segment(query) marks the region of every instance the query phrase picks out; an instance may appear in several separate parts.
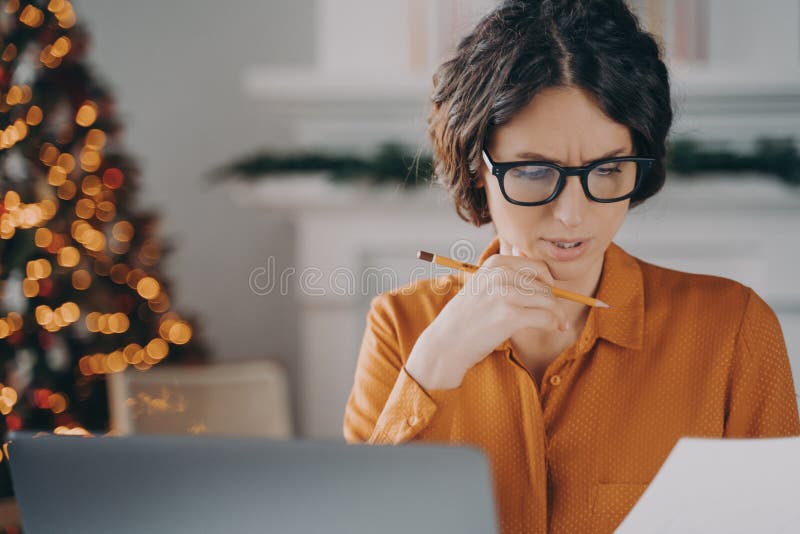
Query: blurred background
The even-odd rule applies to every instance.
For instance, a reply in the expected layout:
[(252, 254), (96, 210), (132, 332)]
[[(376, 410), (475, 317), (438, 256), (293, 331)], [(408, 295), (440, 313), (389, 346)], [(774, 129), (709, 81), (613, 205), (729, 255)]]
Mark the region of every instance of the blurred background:
[[(5, 1), (3, 35), (4, 158), (0, 195), (4, 202), (0, 346), (6, 367), (0, 401), (7, 428), (60, 428), (62, 432), (161, 432), (241, 434), (341, 440), (341, 424), (371, 297), (411, 280), (449, 272), (415, 260), (419, 248), (473, 262), (492, 237), (491, 227), (474, 229), (459, 219), (444, 193), (409, 172), (414, 156), (428, 157), (425, 123), (433, 70), (471, 26), (495, 2), (487, 0), (232, 0), (228, 2), (59, 0), (33, 2)], [(800, 378), (800, 286), (795, 277), (800, 226), (800, 1), (774, 0), (757, 6), (746, 0), (630, 0), (645, 27), (661, 41), (671, 71), (676, 114), (667, 187), (647, 204), (632, 211), (616, 242), (642, 259), (677, 269), (731, 277), (754, 288), (776, 311), (783, 327), (797, 382)], [(78, 239), (79, 229), (107, 236), (98, 246)], [(69, 128), (60, 123), (56, 93), (63, 94)], [(38, 201), (44, 211), (31, 219), (21, 214)], [(61, 249), (78, 240), (72, 261)], [(30, 116), (36, 102), (44, 117)], [(25, 44), (36, 52), (24, 61)]]

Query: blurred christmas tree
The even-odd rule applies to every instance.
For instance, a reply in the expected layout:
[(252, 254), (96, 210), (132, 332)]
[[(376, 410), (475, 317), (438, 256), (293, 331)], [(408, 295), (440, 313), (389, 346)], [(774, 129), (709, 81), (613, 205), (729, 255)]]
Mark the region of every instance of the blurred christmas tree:
[[(86, 429), (103, 432), (109, 428), (104, 376), (132, 366), (143, 371), (162, 361), (201, 362), (207, 353), (189, 319), (171, 310), (169, 285), (159, 267), (170, 247), (156, 240), (157, 215), (134, 208), (138, 171), (119, 143), (120, 126), (116, 119), (113, 98), (84, 62), (89, 36), (77, 24), (73, 6), (66, 0), (27, 2), (13, 0), (0, 3), (0, 276), (0, 430), (27, 429)], [(9, 494), (6, 472), (0, 493)]]

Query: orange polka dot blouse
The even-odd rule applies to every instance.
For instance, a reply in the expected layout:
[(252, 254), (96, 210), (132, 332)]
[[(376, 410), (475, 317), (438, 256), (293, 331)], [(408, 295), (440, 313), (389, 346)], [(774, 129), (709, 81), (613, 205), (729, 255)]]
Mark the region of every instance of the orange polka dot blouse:
[[(466, 374), (459, 388), (425, 391), (403, 367), (418, 337), (465, 282), (463, 272), (410, 283), (372, 299), (343, 421), (343, 435), (348, 443), (395, 444), (417, 441), (472, 445), (482, 449), (489, 461), (501, 534), (612, 532), (631, 509), (681, 436), (736, 437), (770, 437), (800, 435), (796, 396), (784, 338), (775, 313), (751, 288), (725, 278), (679, 272), (643, 262), (613, 243), (608, 247), (596, 296), (614, 308), (591, 308), (579, 340), (559, 355), (546, 370), (539, 387), (513, 353), (508, 339)], [(479, 264), (500, 250), (497, 236), (481, 254)]]

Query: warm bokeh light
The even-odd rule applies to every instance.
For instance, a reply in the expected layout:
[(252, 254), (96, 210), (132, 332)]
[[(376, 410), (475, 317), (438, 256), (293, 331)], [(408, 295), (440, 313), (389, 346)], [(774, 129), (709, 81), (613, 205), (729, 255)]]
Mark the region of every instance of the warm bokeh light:
[(87, 134), (85, 140), (85, 147), (95, 150), (99, 150), (105, 146), (106, 141), (106, 137), (105, 133), (101, 130), (95, 128), (90, 130)]
[(142, 244), (140, 258), (143, 263), (147, 265), (153, 265), (158, 262), (162, 253), (161, 246), (156, 239), (148, 239)]
[(91, 286), (92, 278), (89, 272), (83, 269), (79, 269), (72, 273), (72, 281), (73, 287), (77, 290), (86, 290)]
[(50, 262), (45, 259), (41, 258), (27, 262), (26, 267), (26, 271), (27, 277), (34, 280), (38, 280), (50, 276), (52, 269)]
[(130, 222), (126, 221), (120, 221), (115, 223), (112, 229), (112, 234), (115, 239), (121, 242), (125, 242), (129, 241), (133, 238), (134, 232), (133, 226)]
[(96, 218), (101, 221), (106, 222), (112, 221), (116, 215), (116, 209), (114, 203), (110, 201), (101, 201), (96, 205), (95, 214)]
[(42, 111), (40, 107), (33, 105), (28, 111), (26, 117), (26, 121), (28, 125), (33, 126), (40, 124), (43, 119), (43, 115)]
[(91, 174), (84, 177), (81, 183), (81, 191), (86, 195), (92, 196), (98, 193), (102, 190), (102, 185), (100, 179), (95, 175)]
[(145, 277), (140, 280), (137, 285), (136, 288), (141, 297), (147, 299), (152, 299), (156, 297), (159, 293), (160, 289), (160, 285), (157, 280), (151, 277)]
[(119, 188), (122, 184), (124, 179), (124, 175), (119, 169), (113, 168), (108, 168), (103, 174), (103, 182), (107, 187), (111, 189), (115, 189)]
[(71, 42), (69, 38), (65, 36), (61, 36), (52, 44), (50, 53), (54, 56), (58, 57), (62, 57), (69, 53), (71, 46)]
[(59, 264), (64, 267), (74, 267), (79, 264), (80, 258), (80, 253), (77, 248), (69, 246), (67, 247), (63, 247), (58, 253), (57, 260)]
[(126, 331), (129, 327), (129, 319), (125, 314), (121, 313), (113, 313), (108, 318), (107, 324), (109, 332), (114, 333), (121, 333)]
[(9, 43), (5, 48), (0, 59), (6, 62), (10, 62), (16, 57), (17, 53), (17, 48), (13, 43)]
[(21, 103), (23, 95), (21, 87), (14, 85), (9, 88), (6, 97), (6, 102), (10, 105), (15, 105)]
[(169, 331), (169, 341), (175, 344), (181, 345), (187, 343), (191, 339), (192, 331), (190, 326), (187, 322), (180, 321), (172, 326)]
[(56, 162), (56, 165), (61, 166), (66, 174), (72, 173), (75, 168), (75, 158), (69, 153), (65, 152), (65, 153), (60, 154)]
[(74, 302), (65, 302), (60, 308), (62, 315), (64, 319), (67, 323), (72, 323), (78, 321), (80, 317), (80, 311), (78, 305)]
[(95, 203), (90, 199), (84, 198), (77, 201), (75, 208), (75, 214), (79, 217), (83, 219), (89, 219), (94, 216), (95, 212)]
[(146, 354), (152, 358), (157, 361), (162, 359), (167, 356), (169, 351), (169, 346), (163, 339), (157, 338), (152, 340), (147, 344), (146, 349)]
[(35, 314), (37, 323), (41, 325), (45, 325), (51, 322), (53, 318), (53, 311), (49, 306), (45, 305), (41, 305), (36, 307)]
[(22, 285), (23, 295), (27, 298), (32, 298), (38, 295), (39, 291), (39, 284), (37, 280), (28, 278), (26, 278), (22, 281)]
[(67, 179), (58, 189), (57, 194), (59, 199), (66, 200), (71, 200), (75, 195), (77, 191), (77, 187), (75, 183)]
[(0, 339), (4, 339), (22, 329), (23, 323), (22, 317), (17, 312), (11, 312), (5, 317), (0, 319)]
[(22, 11), (19, 17), (19, 19), (22, 23), (34, 28), (40, 26), (44, 20), (44, 15), (42, 11), (32, 5), (27, 5)]
[(67, 175), (66, 171), (62, 166), (55, 165), (50, 168), (48, 175), (48, 183), (53, 186), (58, 186), (64, 183), (66, 179)]
[(55, 164), (60, 154), (60, 152), (57, 147), (56, 147), (50, 143), (44, 143), (40, 150), (40, 160), (46, 165), (50, 166)]
[(14, 388), (0, 384), (0, 412), (3, 415), (8, 415), (12, 410), (18, 399), (18, 394)]
[(87, 147), (82, 149), (80, 155), (81, 169), (88, 172), (94, 172), (100, 167), (102, 160), (100, 153), (92, 148)]
[(19, 1), (17, 0), (8, 0), (8, 1), (5, 6), (4, 11), (9, 14), (14, 13), (19, 9)]
[(170, 304), (170, 300), (167, 294), (163, 290), (160, 294), (153, 299), (149, 300), (147, 304), (150, 309), (151, 310), (156, 313), (162, 313), (166, 312), (169, 308)]
[(98, 111), (96, 103), (87, 100), (78, 110), (76, 114), (75, 121), (78, 125), (85, 127), (91, 126), (96, 120)]
[(128, 266), (124, 264), (116, 264), (111, 268), (110, 272), (110, 276), (113, 281), (118, 284), (123, 284), (127, 281), (127, 276), (130, 270)]
[(52, 243), (53, 239), (53, 234), (49, 229), (45, 228), (38, 228), (35, 233), (34, 241), (35, 241), (37, 247), (43, 248), (48, 247)]
[(56, 414), (64, 412), (68, 406), (68, 402), (67, 398), (63, 395), (59, 393), (53, 393), (48, 399), (51, 410)]

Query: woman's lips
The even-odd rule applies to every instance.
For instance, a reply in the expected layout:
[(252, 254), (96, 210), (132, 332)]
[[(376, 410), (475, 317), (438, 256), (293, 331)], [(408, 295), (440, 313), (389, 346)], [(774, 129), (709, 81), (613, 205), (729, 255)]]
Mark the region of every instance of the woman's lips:
[(570, 243), (587, 241), (591, 238), (587, 237), (573, 238), (567, 238), (556, 237), (552, 238), (541, 238), (544, 240), (552, 242)]
[[(588, 246), (589, 242), (591, 238), (555, 240), (551, 240), (542, 238), (544, 245), (544, 250), (546, 254), (557, 261), (571, 261), (576, 259), (583, 255)], [(568, 243), (581, 243), (571, 248), (562, 248), (556, 245), (555, 242)]]

